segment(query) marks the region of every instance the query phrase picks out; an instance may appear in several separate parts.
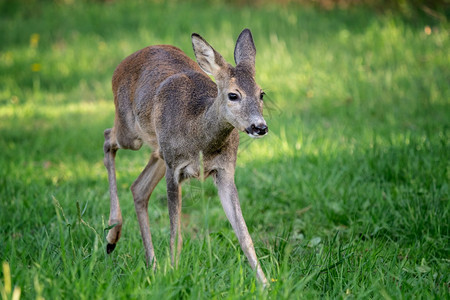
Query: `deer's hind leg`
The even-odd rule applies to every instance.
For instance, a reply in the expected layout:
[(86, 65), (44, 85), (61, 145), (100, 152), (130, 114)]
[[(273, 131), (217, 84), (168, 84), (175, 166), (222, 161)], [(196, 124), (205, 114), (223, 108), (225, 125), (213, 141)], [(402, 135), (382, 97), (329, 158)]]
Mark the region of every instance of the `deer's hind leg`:
[(112, 133), (112, 129), (106, 129), (104, 132), (105, 141), (104, 144), (104, 164), (107, 170), (108, 174), (109, 187), (110, 197), (110, 213), (109, 220), (108, 224), (114, 227), (110, 229), (106, 238), (108, 243), (107, 246), (107, 254), (111, 253), (114, 249), (117, 243), (120, 238), (122, 225), (122, 216), (120, 208), (119, 201), (117, 193), (117, 189), (115, 167), (115, 159), (116, 153), (119, 148), (114, 136), (110, 133)]
[(118, 241), (120, 239), (122, 226), (122, 216), (117, 191), (115, 164), (115, 157), (118, 149), (125, 149), (138, 150), (142, 145), (142, 140), (137, 137), (137, 135), (121, 122), (120, 118), (116, 118), (114, 128), (105, 130), (104, 133), (105, 140), (104, 145), (104, 163), (108, 173), (109, 188), (110, 196), (110, 214), (108, 222), (109, 226), (114, 226), (109, 231), (106, 238), (108, 243), (107, 246), (107, 254), (111, 253), (115, 248)]

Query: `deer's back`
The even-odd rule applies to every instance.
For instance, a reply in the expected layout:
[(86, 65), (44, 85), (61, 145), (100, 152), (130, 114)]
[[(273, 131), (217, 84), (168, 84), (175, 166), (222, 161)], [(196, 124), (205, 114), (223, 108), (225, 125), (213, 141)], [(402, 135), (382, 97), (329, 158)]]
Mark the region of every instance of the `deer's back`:
[[(179, 49), (173, 46), (167, 45), (160, 45), (156, 46), (150, 46), (136, 52), (124, 59), (118, 66), (113, 75), (112, 85), (114, 94), (119, 95), (125, 89), (129, 94), (129, 100), (133, 102), (145, 100), (141, 98), (153, 97), (160, 84), (169, 77), (179, 73), (193, 71), (203, 73), (199, 66), (183, 52)], [(145, 93), (148, 97), (144, 97), (140, 93)]]
[(116, 109), (116, 120), (120, 127), (136, 138), (145, 141), (156, 150), (159, 146), (156, 137), (156, 131), (166, 130), (165, 126), (170, 126), (173, 122), (170, 117), (179, 117), (184, 114), (192, 114), (199, 115), (210, 104), (208, 100), (216, 96), (217, 88), (213, 81), (201, 70), (197, 63), (176, 47), (168, 45), (160, 45), (147, 47), (132, 54), (123, 60), (116, 69), (113, 76), (112, 84)]

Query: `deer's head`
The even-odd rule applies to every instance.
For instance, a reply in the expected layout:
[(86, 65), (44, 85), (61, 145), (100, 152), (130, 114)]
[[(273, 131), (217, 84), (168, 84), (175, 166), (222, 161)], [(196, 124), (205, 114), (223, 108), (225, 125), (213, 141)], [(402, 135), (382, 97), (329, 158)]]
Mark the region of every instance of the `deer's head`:
[(259, 138), (267, 134), (268, 128), (262, 114), (263, 112), (263, 99), (264, 93), (255, 80), (255, 60), (256, 50), (250, 30), (244, 29), (239, 36), (235, 46), (234, 55), (236, 67), (232, 66), (217, 52), (198, 34), (192, 34), (192, 42), (194, 51), (198, 64), (205, 73), (214, 76), (218, 89), (218, 95), (216, 101), (220, 101), (221, 113), (230, 124), (239, 130), (246, 132), (251, 138)]

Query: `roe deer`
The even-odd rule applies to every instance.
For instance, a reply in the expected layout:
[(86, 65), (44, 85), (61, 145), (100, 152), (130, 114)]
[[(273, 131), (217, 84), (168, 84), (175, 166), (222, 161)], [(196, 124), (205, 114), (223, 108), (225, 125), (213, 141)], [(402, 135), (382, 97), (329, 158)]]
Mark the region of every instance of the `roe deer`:
[[(105, 130), (104, 161), (108, 174), (110, 197), (110, 210), (109, 225), (115, 225), (109, 231), (107, 237), (107, 252), (112, 253), (121, 235), (122, 218), (117, 191), (115, 169), (115, 156), (118, 149), (138, 150), (145, 142), (153, 151), (146, 167), (131, 186), (136, 212), (146, 253), (147, 265), (156, 268), (156, 260), (150, 232), (148, 214), (148, 202), (151, 194), (158, 182), (165, 176), (167, 185), (168, 206), (170, 219), (170, 251), (172, 265), (177, 265), (182, 243), (180, 223), (181, 207), (181, 183), (186, 179), (212, 176), (217, 187), (222, 206), (244, 252), (261, 283), (267, 286), (267, 281), (256, 256), (252, 240), (243, 217), (234, 180), (236, 159), (239, 142), (239, 131), (243, 131), (253, 138), (261, 137), (267, 134), (268, 128), (262, 115), (263, 97), (264, 93), (255, 81), (255, 57), (256, 51), (250, 30), (244, 29), (239, 36), (234, 51), (236, 67), (232, 66), (199, 35), (193, 32), (191, 39), (198, 65), (178, 48), (168, 45), (151, 46), (136, 52), (123, 60), (115, 70), (112, 81), (116, 112), (113, 128)], [(215, 84), (208, 75), (213, 75)]]

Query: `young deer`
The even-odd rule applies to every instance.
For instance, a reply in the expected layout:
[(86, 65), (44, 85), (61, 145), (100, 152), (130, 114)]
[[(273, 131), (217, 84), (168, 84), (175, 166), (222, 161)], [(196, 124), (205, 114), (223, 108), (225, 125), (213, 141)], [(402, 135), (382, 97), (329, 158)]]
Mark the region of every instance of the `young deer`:
[[(213, 176), (222, 205), (243, 250), (259, 280), (266, 286), (267, 281), (256, 256), (253, 244), (243, 217), (234, 180), (236, 159), (239, 142), (239, 131), (245, 131), (250, 137), (257, 138), (267, 134), (268, 128), (262, 115), (263, 97), (264, 93), (255, 81), (255, 57), (256, 51), (250, 30), (244, 29), (238, 38), (234, 52), (236, 67), (232, 66), (198, 34), (192, 34), (192, 44), (198, 65), (178, 48), (167, 45), (151, 46), (136, 52), (122, 61), (114, 72), (112, 83), (116, 110), (113, 128), (105, 130), (104, 162), (107, 169), (111, 202), (109, 225), (116, 225), (110, 229), (107, 236), (107, 252), (112, 253), (121, 235), (122, 218), (117, 191), (115, 171), (115, 156), (118, 149), (139, 150), (144, 142), (153, 149), (149, 162), (131, 187), (147, 260), (149, 266), (156, 267), (156, 260), (150, 232), (148, 214), (148, 202), (151, 194), (159, 181), (165, 176), (167, 185), (168, 206), (170, 219), (170, 249), (172, 264), (177, 265), (182, 243), (180, 223), (181, 207), (181, 183), (188, 178), (195, 178)], [(216, 83), (211, 80), (208, 75), (214, 76)]]

